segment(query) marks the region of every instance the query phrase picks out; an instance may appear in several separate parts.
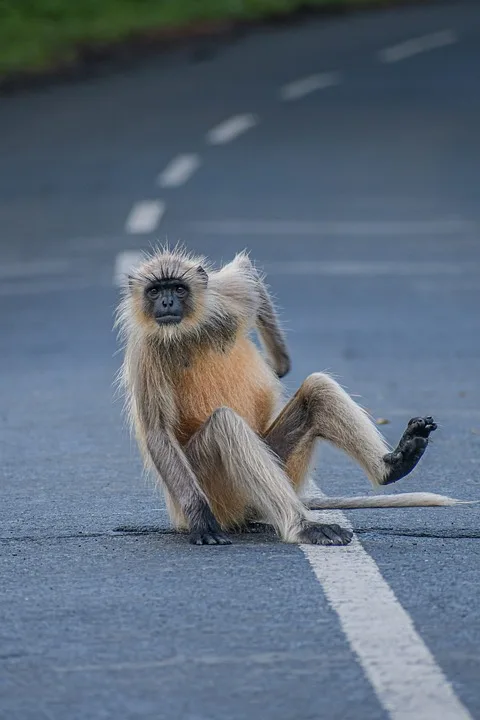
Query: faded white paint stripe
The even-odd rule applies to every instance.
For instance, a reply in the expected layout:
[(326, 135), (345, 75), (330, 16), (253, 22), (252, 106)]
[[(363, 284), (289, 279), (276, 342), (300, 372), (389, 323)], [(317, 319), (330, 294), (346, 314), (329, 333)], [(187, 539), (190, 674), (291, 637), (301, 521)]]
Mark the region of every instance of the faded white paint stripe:
[(88, 290), (94, 287), (109, 287), (111, 283), (100, 275), (94, 276), (90, 275), (82, 277), (63, 275), (56, 277), (55, 280), (42, 278), (37, 280), (35, 283), (24, 281), (17, 281), (13, 283), (0, 284), (0, 297), (14, 296), (37, 295), (57, 293), (64, 293), (70, 290)]
[(200, 232), (223, 234), (259, 235), (263, 234), (274, 235), (319, 235), (352, 236), (377, 236), (450, 234), (476, 230), (475, 223), (459, 220), (393, 221), (339, 221), (251, 220), (239, 220), (233, 219), (220, 221), (192, 221), (189, 226)]
[[(447, 263), (407, 263), (403, 262), (381, 263), (326, 262), (307, 261), (303, 262), (266, 262), (262, 264), (262, 269), (269, 275), (284, 275), (363, 276), (367, 277), (387, 275), (396, 276), (460, 275), (464, 275), (468, 273), (480, 273), (480, 264), (474, 263), (455, 264)], [(115, 258), (114, 281), (116, 285), (125, 275), (133, 265), (141, 261), (142, 255), (141, 251), (132, 250), (119, 253)], [(400, 415), (409, 411), (398, 411)]]
[(144, 256), (141, 251), (131, 250), (133, 251), (125, 251), (118, 254), (115, 259), (113, 282), (116, 286), (123, 285), (127, 276), (142, 260)]
[(158, 225), (166, 209), (165, 203), (159, 200), (151, 200), (136, 203), (133, 207), (127, 219), (125, 228), (128, 233), (137, 234), (149, 233), (154, 231)]
[(329, 72), (327, 73), (314, 74), (294, 81), (283, 86), (280, 91), (280, 96), (282, 100), (287, 101), (298, 99), (317, 90), (324, 89), (336, 85), (340, 83), (341, 77), (338, 72)]
[(235, 219), (203, 221), (193, 220), (189, 224), (194, 231), (210, 234), (248, 235), (284, 235), (365, 236), (370, 237), (375, 236), (442, 235), (454, 234), (464, 232), (478, 232), (478, 225), (474, 222), (458, 219), (440, 219), (412, 221), (353, 221), (314, 221), (292, 220), (251, 220)]
[[(380, 702), (393, 720), (474, 720), (454, 693), (450, 684), (422, 639), (416, 631), (412, 621), (381, 574), (377, 565), (355, 537), (349, 546), (327, 548), (310, 545), (301, 546), (331, 606), (337, 614), (342, 628)], [(311, 514), (326, 521), (351, 527), (345, 515), (339, 511), (323, 511)], [(307, 495), (323, 495), (312, 482)]]
[(301, 261), (269, 262), (264, 263), (264, 270), (271, 275), (307, 275), (330, 276), (363, 276), (367, 277), (388, 276), (456, 276), (471, 273), (480, 273), (480, 264), (473, 262), (456, 263), (452, 262), (433, 262), (371, 261), (315, 261)]
[[(474, 408), (460, 409), (459, 408), (440, 408), (435, 411), (435, 414), (441, 414), (445, 417), (451, 417), (453, 416), (463, 418), (480, 418), (480, 409)], [(407, 408), (394, 408), (386, 411), (387, 418), (395, 416), (409, 418), (412, 412)], [(472, 457), (472, 462), (477, 462), (473, 459)]]
[(251, 114), (244, 114), (234, 116), (221, 123), (209, 131), (206, 138), (208, 143), (214, 145), (224, 144), (231, 141), (252, 127), (257, 124), (257, 118)]
[(74, 266), (73, 260), (53, 259), (48, 259), (40, 260), (31, 260), (31, 261), (4, 263), (0, 266), (0, 280), (16, 279), (21, 280), (26, 278), (53, 275), (61, 275), (70, 271)]
[(399, 44), (382, 49), (379, 53), (379, 58), (381, 62), (388, 63), (396, 62), (423, 52), (449, 45), (457, 42), (458, 38), (457, 34), (451, 29), (441, 31), (412, 39)]
[(201, 162), (198, 154), (182, 154), (175, 157), (167, 166), (158, 177), (158, 184), (163, 188), (177, 187), (185, 183), (194, 173), (200, 165)]

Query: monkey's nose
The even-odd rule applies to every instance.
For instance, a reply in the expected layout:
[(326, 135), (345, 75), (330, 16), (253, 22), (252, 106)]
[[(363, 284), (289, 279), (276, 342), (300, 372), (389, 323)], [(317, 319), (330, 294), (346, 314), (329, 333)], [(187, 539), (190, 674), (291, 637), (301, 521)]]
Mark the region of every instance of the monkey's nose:
[(173, 305), (173, 298), (167, 299), (168, 298), (163, 298), (162, 301), (162, 306), (165, 308), (174, 306)]

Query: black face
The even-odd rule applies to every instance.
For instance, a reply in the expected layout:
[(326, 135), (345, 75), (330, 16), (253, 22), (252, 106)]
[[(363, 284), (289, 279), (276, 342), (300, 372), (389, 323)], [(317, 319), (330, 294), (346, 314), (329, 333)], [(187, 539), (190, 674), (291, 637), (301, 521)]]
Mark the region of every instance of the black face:
[(180, 280), (172, 279), (167, 280), (163, 280), (149, 284), (145, 290), (145, 298), (150, 305), (151, 311), (158, 325), (175, 324), (180, 323), (186, 313), (190, 292), (188, 286)]

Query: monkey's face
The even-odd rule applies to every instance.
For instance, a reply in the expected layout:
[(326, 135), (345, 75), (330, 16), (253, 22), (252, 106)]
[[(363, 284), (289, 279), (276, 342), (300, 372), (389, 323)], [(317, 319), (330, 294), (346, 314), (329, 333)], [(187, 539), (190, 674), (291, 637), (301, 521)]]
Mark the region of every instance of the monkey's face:
[(144, 303), (146, 314), (153, 318), (158, 326), (177, 325), (192, 312), (193, 307), (191, 290), (187, 282), (178, 279), (162, 279), (162, 280), (150, 282), (145, 288), (144, 293)]
[(177, 252), (162, 252), (156, 254), (141, 264), (129, 278), (122, 312), (134, 322), (136, 328), (153, 335), (165, 342), (174, 342), (186, 334), (196, 333), (208, 310), (208, 286), (209, 276), (199, 258), (192, 258)]

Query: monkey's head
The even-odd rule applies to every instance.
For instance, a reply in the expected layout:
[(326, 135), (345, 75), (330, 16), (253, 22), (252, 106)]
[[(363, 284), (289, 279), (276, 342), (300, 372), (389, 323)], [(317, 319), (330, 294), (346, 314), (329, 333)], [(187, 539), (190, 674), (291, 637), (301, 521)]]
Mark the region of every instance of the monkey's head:
[(163, 339), (174, 339), (198, 326), (205, 314), (207, 297), (208, 278), (204, 258), (197, 258), (178, 251), (163, 251), (146, 258), (128, 278), (128, 285), (124, 309), (132, 312), (136, 322), (144, 331)]

